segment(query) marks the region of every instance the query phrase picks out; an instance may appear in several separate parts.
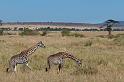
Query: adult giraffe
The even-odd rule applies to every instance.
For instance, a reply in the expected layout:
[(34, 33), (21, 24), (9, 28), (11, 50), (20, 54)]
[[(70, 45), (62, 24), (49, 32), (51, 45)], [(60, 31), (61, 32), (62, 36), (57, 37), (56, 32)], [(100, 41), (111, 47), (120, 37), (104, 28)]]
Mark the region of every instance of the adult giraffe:
[(41, 47), (41, 48), (45, 48), (45, 46), (42, 42), (41, 40), (40, 42), (39, 42), (35, 45), (28, 49), (23, 51), (20, 53), (11, 57), (9, 61), (9, 66), (6, 70), (8, 73), (9, 69), (12, 71), (16, 71), (16, 68), (17, 64), (24, 64), (30, 69), (32, 69), (28, 66), (29, 56), (33, 54), (36, 50), (37, 49)]
[(58, 53), (51, 55), (47, 58), (48, 69), (47, 67), (46, 70), (47, 72), (49, 68), (50, 69), (52, 65), (58, 65), (58, 66), (59, 72), (62, 67), (63, 67), (64, 61), (64, 59), (68, 58), (74, 60), (78, 66), (81, 66), (82, 63), (81, 60), (75, 57), (70, 53), (64, 52), (58, 52)]

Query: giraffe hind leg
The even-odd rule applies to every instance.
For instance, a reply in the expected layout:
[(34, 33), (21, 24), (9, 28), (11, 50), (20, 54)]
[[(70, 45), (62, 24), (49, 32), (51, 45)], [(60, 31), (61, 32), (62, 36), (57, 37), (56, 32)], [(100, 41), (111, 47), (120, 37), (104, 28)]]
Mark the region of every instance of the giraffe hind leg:
[(14, 72), (16, 72), (16, 65), (12, 65), (11, 67), (11, 71)]
[(16, 72), (16, 65), (15, 65), (8, 67), (6, 70), (6, 72), (11, 72), (9, 71), (13, 72)]
[(9, 66), (6, 70), (6, 72), (12, 71), (13, 72), (17, 71), (16, 70), (16, 65), (13, 65)]
[(14, 72), (16, 72), (16, 64), (14, 67)]
[(62, 67), (62, 65), (60, 63), (58, 67), (59, 68), (59, 72)]
[(46, 66), (46, 73), (48, 70), (49, 68), (50, 70), (50, 65), (48, 65), (48, 68)]

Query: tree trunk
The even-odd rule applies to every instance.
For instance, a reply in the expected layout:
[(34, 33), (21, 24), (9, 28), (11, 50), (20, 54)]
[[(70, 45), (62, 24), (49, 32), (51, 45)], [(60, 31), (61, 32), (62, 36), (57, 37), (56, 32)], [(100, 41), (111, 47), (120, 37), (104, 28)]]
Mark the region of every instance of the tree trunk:
[(108, 31), (108, 36), (111, 36), (111, 30)]

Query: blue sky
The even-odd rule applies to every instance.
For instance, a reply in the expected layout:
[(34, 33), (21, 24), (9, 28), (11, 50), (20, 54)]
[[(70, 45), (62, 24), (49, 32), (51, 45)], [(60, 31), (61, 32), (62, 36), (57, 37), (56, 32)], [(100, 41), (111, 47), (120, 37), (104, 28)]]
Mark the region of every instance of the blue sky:
[(99, 23), (104, 21), (108, 19), (120, 20), (124, 20), (124, 9), (123, 11), (124, 5), (124, 0), (0, 0), (0, 19), (7, 22), (10, 21), (33, 21), (52, 22), (80, 22), (95, 23)]

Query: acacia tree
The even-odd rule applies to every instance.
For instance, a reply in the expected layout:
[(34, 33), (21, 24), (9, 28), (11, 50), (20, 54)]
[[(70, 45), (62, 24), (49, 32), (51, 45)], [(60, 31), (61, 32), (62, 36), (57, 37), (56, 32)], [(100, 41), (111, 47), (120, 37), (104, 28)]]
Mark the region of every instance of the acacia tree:
[(106, 26), (106, 30), (108, 31), (108, 36), (109, 36), (113, 35), (111, 33), (113, 25), (118, 24), (116, 23), (120, 23), (119, 22), (111, 19), (106, 21), (105, 21), (102, 27), (105, 26)]

